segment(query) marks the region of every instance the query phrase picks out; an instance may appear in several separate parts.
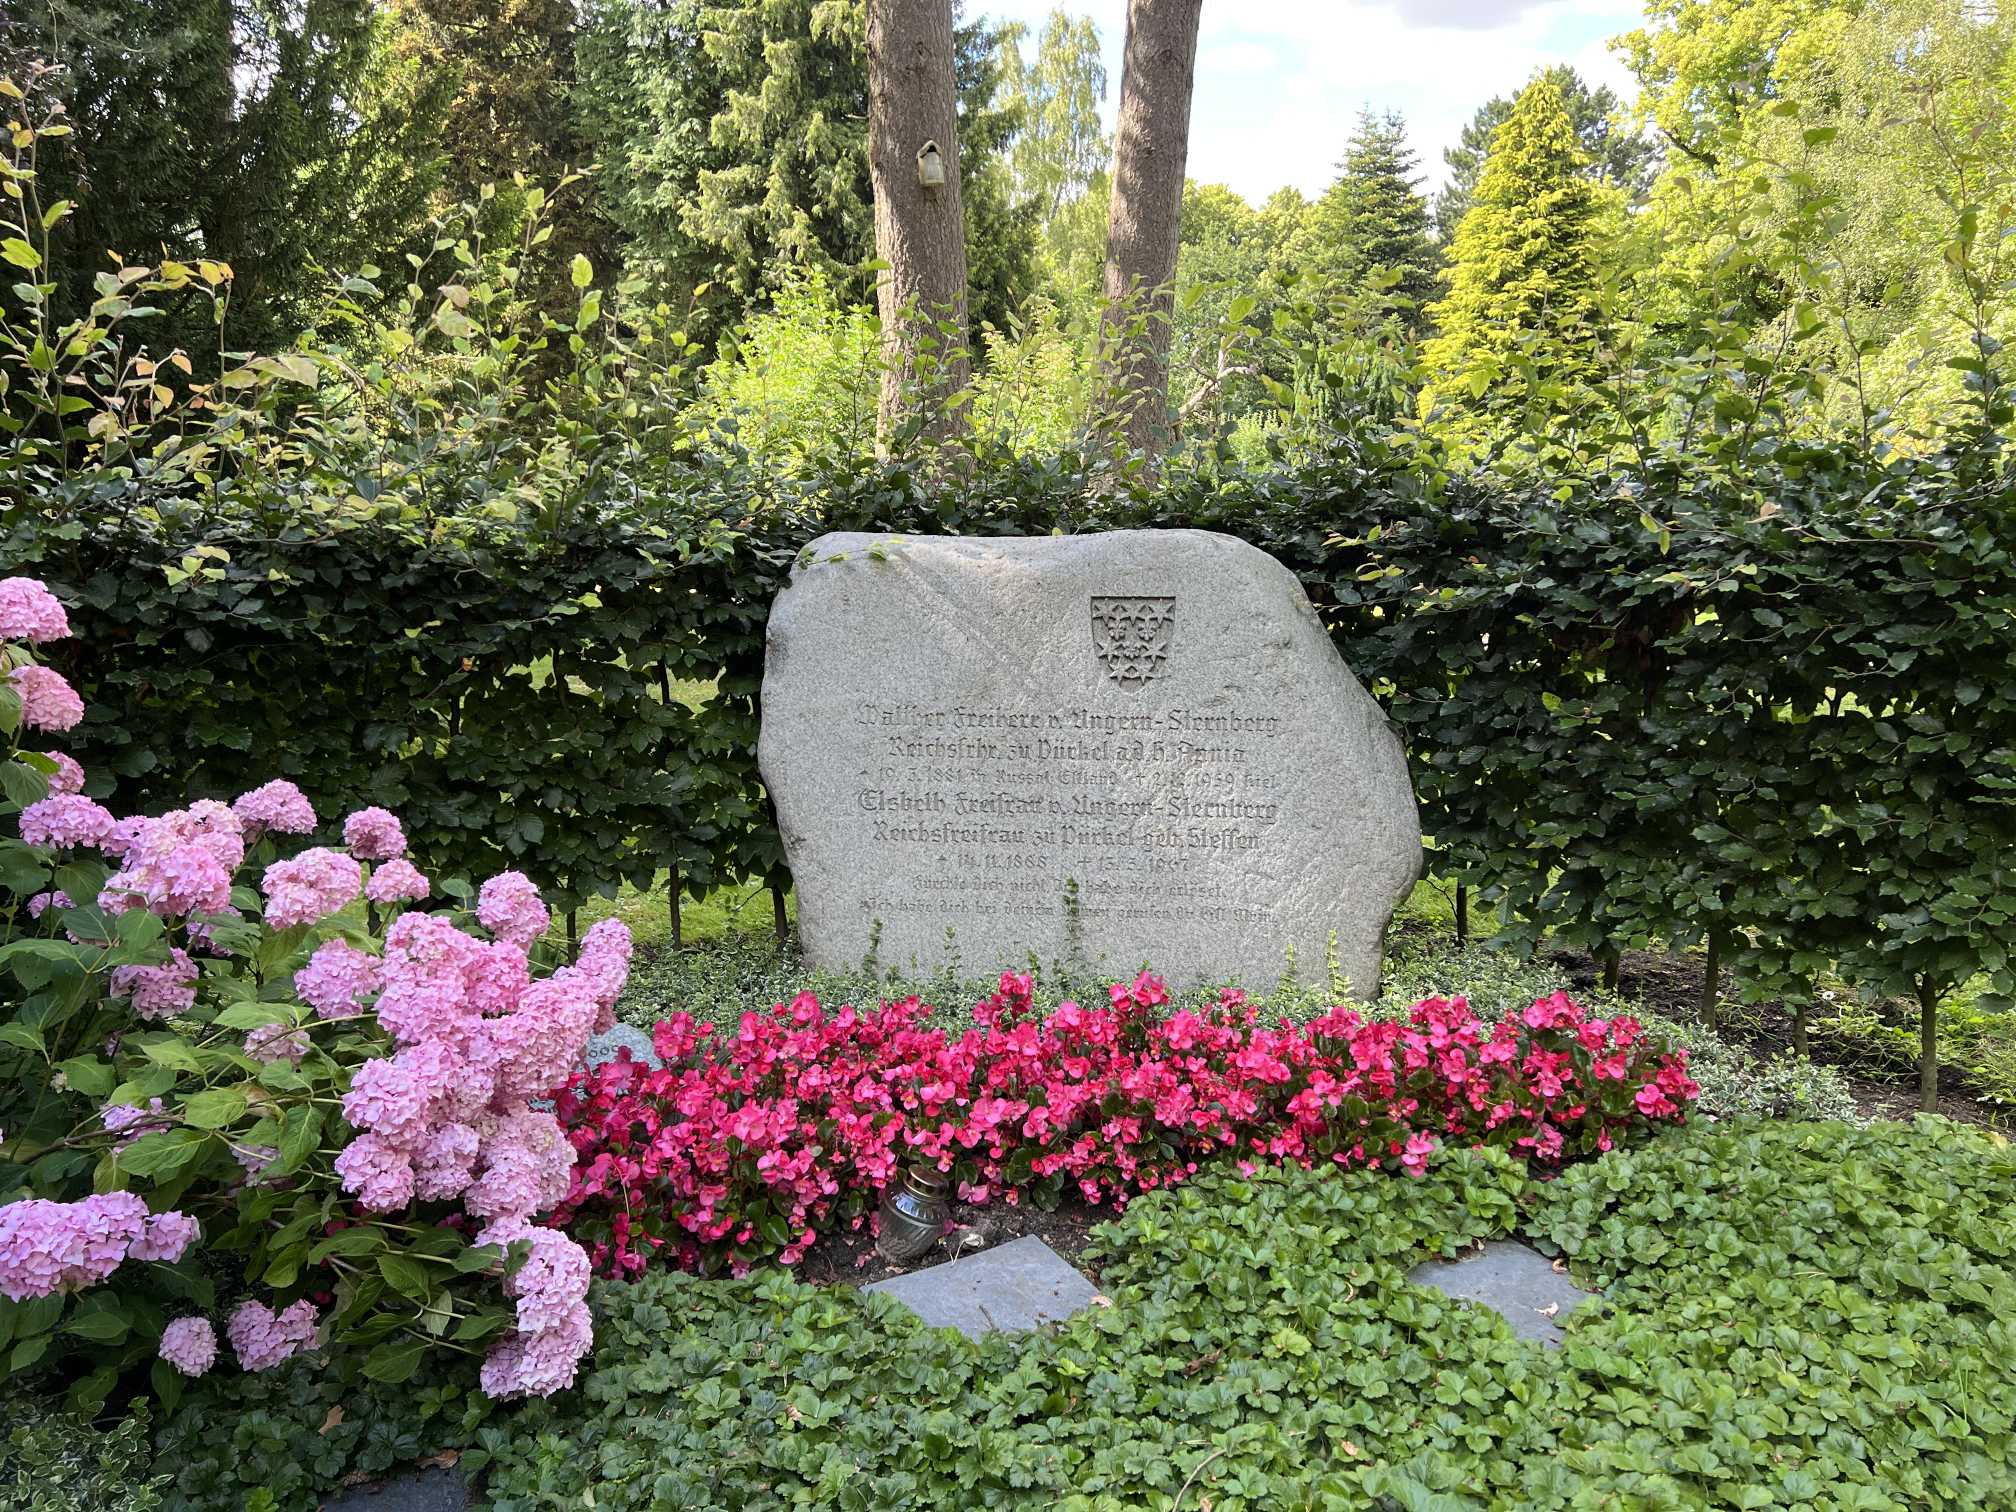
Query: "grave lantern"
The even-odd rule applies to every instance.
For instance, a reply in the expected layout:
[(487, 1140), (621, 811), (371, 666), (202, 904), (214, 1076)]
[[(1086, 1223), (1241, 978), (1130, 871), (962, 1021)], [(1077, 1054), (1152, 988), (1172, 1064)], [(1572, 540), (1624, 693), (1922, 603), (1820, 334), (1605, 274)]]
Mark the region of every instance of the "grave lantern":
[(915, 1160), (906, 1163), (901, 1178), (885, 1188), (879, 1211), (878, 1251), (892, 1264), (906, 1264), (923, 1256), (940, 1241), (950, 1212), (949, 1193), (952, 1178), (931, 1162)]

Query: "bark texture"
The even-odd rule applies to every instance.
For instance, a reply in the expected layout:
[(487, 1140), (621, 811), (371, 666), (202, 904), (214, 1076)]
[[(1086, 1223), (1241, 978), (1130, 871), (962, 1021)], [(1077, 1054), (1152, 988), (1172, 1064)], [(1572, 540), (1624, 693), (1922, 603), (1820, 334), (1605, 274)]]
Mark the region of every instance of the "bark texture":
[[(914, 412), (920, 416), (928, 438), (947, 439), (964, 429), (964, 408), (947, 402), (967, 385), (970, 367), (967, 349), (967, 262), (961, 192), (951, 0), (868, 0), (866, 39), (869, 83), (869, 150), (878, 258), (888, 266), (877, 277), (885, 363), (878, 417), (883, 440)], [(920, 184), (919, 153), (928, 141), (936, 144), (943, 161), (945, 184), (934, 188)]]
[(1117, 441), (1152, 458), (1167, 450), (1171, 433), (1168, 405), (1170, 326), (1196, 54), (1202, 0), (1130, 0), (1117, 124), (1106, 268), (1101, 414)]

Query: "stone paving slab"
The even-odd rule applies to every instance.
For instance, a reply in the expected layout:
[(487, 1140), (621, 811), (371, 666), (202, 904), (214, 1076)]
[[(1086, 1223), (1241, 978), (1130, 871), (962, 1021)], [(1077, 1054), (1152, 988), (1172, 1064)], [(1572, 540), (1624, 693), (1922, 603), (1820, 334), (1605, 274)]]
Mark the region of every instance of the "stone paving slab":
[(348, 1487), (322, 1503), (322, 1512), (464, 1512), (471, 1504), (468, 1488), (459, 1470), (438, 1466), (402, 1472), (382, 1482)]
[(1555, 1271), (1549, 1258), (1521, 1242), (1488, 1241), (1479, 1252), (1454, 1262), (1431, 1260), (1416, 1267), (1407, 1278), (1414, 1283), (1436, 1288), (1456, 1298), (1482, 1303), (1500, 1313), (1520, 1337), (1537, 1341), (1547, 1348), (1559, 1348), (1565, 1336), (1559, 1324), (1576, 1307), (1596, 1296), (1574, 1285), (1567, 1275)]
[(932, 1327), (953, 1327), (976, 1340), (989, 1331), (1025, 1331), (1068, 1318), (1090, 1305), (1097, 1294), (1094, 1285), (1035, 1236), (1025, 1236), (981, 1253), (868, 1284), (863, 1290), (884, 1293), (907, 1305)]

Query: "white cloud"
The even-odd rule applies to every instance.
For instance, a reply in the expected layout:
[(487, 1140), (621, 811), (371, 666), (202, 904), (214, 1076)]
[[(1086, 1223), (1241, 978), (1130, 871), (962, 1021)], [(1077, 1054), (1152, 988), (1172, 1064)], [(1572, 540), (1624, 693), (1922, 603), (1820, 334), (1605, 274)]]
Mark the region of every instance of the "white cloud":
[[(1636, 89), (1627, 71), (1607, 49), (1607, 39), (1641, 24), (1640, 0), (1261, 0), (1257, 3), (1208, 0), (1203, 11), (1189, 152), (1189, 175), (1203, 182), (1225, 182), (1255, 204), (1288, 183), (1313, 196), (1330, 182), (1360, 109), (1401, 112), (1430, 191), (1446, 174), (1442, 156), (1478, 107), (1494, 95), (1515, 92), (1538, 68), (1569, 61), (1593, 84), (1607, 83), (1628, 101)], [(1065, 0), (1068, 9), (1095, 19), (1109, 73), (1108, 118), (1116, 108), (1125, 28), (1125, 0)], [(1039, 27), (1055, 0), (975, 0), (973, 10)]]
[(1528, 11), (1538, 8), (1542, 0), (1391, 0), (1392, 8), (1405, 14), (1409, 21), (1426, 26), (1445, 26), (1466, 29), (1496, 29), (1517, 20)]

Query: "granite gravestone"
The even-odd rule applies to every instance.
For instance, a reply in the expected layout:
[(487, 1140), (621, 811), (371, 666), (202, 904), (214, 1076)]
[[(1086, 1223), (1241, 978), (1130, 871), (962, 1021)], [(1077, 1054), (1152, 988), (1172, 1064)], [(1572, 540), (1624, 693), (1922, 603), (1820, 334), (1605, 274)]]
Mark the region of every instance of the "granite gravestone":
[(938, 970), (951, 957), (976, 974), (1036, 961), (1120, 976), (1148, 964), (1179, 986), (1232, 980), (1269, 988), (1292, 958), (1301, 980), (1321, 983), (1331, 958), (1361, 996), (1377, 992), (1383, 930), (1420, 870), (1421, 832), (1402, 749), (1375, 702), (1351, 676), (1293, 575), (1264, 552), (1226, 535), (1178, 529), (1050, 538), (961, 538), (828, 534), (807, 547), (769, 619), (760, 758), (797, 888), (801, 942), (815, 965), (852, 967), (871, 953), (884, 968)]

